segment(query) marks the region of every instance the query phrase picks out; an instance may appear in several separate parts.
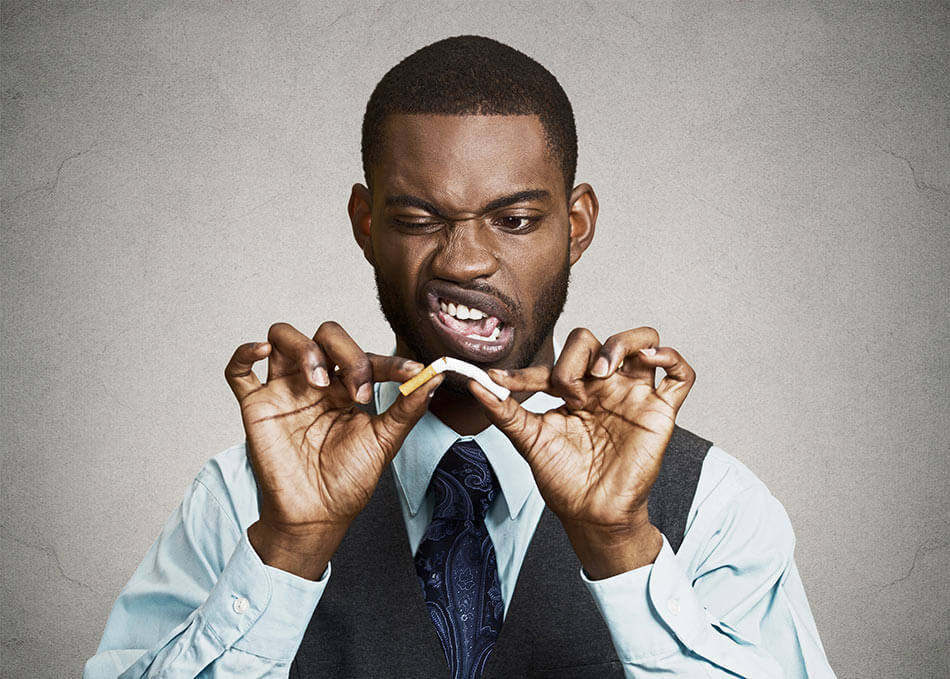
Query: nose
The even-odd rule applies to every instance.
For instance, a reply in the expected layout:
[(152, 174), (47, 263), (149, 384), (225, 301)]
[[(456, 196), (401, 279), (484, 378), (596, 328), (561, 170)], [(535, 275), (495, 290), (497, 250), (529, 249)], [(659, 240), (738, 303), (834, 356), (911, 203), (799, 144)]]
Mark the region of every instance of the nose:
[(500, 267), (495, 252), (495, 242), (490, 228), (478, 219), (454, 221), (448, 228), (443, 230), (443, 238), (432, 258), (433, 276), (458, 282), (463, 282), (491, 276)]

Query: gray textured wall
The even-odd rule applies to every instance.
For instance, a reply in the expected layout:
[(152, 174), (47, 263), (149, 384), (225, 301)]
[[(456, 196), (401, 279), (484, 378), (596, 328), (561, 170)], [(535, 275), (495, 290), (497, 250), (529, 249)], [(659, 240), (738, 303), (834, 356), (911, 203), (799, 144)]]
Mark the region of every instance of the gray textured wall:
[(593, 183), (603, 203), (598, 237), (575, 271), (572, 296), (558, 336), (581, 324), (602, 334), (649, 323), (691, 360), (700, 377), (680, 420), (747, 462), (784, 502), (798, 531), (798, 562), (830, 660), (842, 677), (942, 677), (950, 675), (950, 512), (948, 506), (948, 262), (950, 258), (950, 9), (947, 4), (654, 4), (505, 2), (453, 7), (443, 3), (7, 2), (2, 7), (2, 487), (2, 659), (6, 676), (75, 676), (95, 648), (111, 603), (205, 459), (242, 437), (239, 416), (221, 373), (235, 344), (263, 337), (270, 322), (284, 319), (311, 331), (325, 318), (339, 319), (368, 349), (389, 351), (392, 337), (376, 308), (371, 274), (350, 238), (344, 209), (350, 183), (359, 179), (358, 128), (363, 105), (377, 78), (399, 58), (430, 40), (467, 31), (486, 34), (519, 46), (557, 73), (576, 106), (582, 148), (578, 179)]

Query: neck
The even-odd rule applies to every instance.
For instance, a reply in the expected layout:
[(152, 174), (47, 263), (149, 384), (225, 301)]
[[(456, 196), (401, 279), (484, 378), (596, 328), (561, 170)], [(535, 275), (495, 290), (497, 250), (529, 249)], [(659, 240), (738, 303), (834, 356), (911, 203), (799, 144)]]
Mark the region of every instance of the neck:
[[(446, 425), (461, 436), (475, 435), (489, 427), (490, 423), (478, 402), (466, 391), (458, 391), (443, 384), (435, 393), (429, 405), (429, 410)], [(554, 355), (553, 338), (549, 335), (529, 365), (546, 365), (550, 366), (554, 364)], [(521, 403), (533, 394), (532, 392), (513, 392), (511, 396)], [(397, 340), (397, 355), (409, 356), (408, 348)]]

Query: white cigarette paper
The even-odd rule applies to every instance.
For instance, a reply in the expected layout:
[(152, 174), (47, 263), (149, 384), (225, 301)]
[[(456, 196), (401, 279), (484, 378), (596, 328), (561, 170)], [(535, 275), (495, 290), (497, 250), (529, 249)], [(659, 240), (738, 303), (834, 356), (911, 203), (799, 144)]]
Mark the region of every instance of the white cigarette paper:
[(439, 373), (449, 371), (458, 373), (475, 380), (500, 400), (505, 400), (510, 395), (510, 390), (494, 382), (485, 371), (474, 365), (461, 360), (450, 357), (441, 357), (432, 363), (416, 376), (400, 385), (400, 391), (406, 396)]

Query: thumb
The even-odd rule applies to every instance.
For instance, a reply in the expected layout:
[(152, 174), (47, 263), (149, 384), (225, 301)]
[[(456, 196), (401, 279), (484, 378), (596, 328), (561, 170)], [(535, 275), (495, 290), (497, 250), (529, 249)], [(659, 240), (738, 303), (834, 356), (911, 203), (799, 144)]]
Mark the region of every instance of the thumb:
[(423, 415), (427, 409), (430, 397), (443, 381), (444, 375), (440, 374), (412, 392), (409, 396), (400, 395), (392, 405), (384, 412), (373, 419), (373, 425), (376, 437), (387, 457), (387, 461), (391, 460), (399, 449), (408, 433)]
[(483, 408), (490, 422), (507, 435), (519, 452), (531, 463), (532, 446), (536, 439), (541, 426), (541, 416), (526, 410), (520, 403), (510, 396), (503, 401), (499, 401), (497, 397), (480, 384), (474, 380), (469, 380), (468, 385), (470, 392)]

